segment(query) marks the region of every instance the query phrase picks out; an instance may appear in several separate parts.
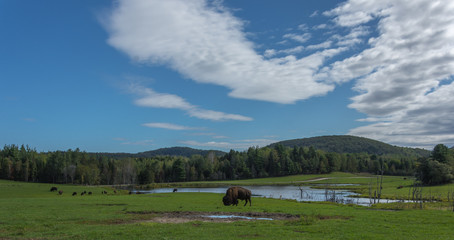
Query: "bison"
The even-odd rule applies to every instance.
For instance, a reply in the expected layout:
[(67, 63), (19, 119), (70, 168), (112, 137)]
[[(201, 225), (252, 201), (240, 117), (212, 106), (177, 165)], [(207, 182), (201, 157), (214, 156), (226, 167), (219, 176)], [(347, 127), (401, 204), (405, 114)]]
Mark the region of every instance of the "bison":
[(77, 194), (77, 192), (73, 192), (72, 195), (72, 196), (76, 196)]
[(61, 195), (63, 194), (63, 191), (61, 190), (59, 190), (58, 194)]
[(225, 206), (234, 205), (238, 206), (238, 199), (246, 201), (244, 205), (245, 207), (249, 201), (251, 207), (251, 191), (247, 189), (240, 187), (231, 187), (226, 191), (226, 195), (223, 198), (223, 202)]
[(51, 187), (50, 191), (53, 192), (58, 190), (57, 187)]

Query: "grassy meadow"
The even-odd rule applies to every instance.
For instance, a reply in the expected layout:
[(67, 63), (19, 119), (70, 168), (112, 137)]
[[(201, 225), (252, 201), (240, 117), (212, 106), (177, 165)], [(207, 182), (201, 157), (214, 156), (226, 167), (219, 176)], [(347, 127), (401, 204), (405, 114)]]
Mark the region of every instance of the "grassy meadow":
[[(401, 239), (451, 239), (454, 234), (454, 212), (442, 208), (420, 209), (386, 207), (390, 204), (371, 207), (351, 205), (341, 205), (330, 203), (304, 203), (288, 200), (282, 200), (252, 197), (252, 206), (224, 206), (221, 201), (223, 194), (205, 193), (178, 193), (128, 195), (127, 191), (120, 191), (115, 195), (109, 187), (97, 187), (28, 183), (0, 180), (0, 239), (239, 239)], [(162, 223), (153, 220), (162, 213), (176, 213), (190, 212), (203, 214), (208, 213), (276, 213), (296, 216), (290, 220), (266, 220), (219, 222), (202, 221), (198, 218), (193, 221)], [(355, 183), (366, 187), (374, 176), (355, 175), (340, 173), (334, 173), (327, 175), (306, 175), (267, 179), (256, 179), (258, 184), (280, 183), (285, 182), (289, 184), (309, 184), (308, 180), (326, 178), (315, 183)], [(408, 194), (408, 186), (397, 190), (397, 186), (412, 184), (411, 180), (400, 177), (386, 177), (383, 182), (383, 192), (392, 195)], [(434, 187), (423, 191), (443, 192), (451, 189), (454, 185)], [(245, 181), (221, 182), (225, 185), (242, 185), (253, 184), (255, 180)], [(62, 195), (49, 191), (53, 185), (64, 191)], [(81, 191), (93, 192), (93, 195), (80, 196)], [(71, 196), (72, 192), (77, 192), (78, 196)], [(107, 195), (101, 194), (105, 190)]]

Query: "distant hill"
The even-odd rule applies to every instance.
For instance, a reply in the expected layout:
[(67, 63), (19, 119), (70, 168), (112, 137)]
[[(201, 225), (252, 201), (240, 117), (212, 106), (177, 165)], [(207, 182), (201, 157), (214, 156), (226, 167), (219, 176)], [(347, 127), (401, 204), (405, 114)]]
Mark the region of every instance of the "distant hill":
[(135, 153), (137, 154), (131, 153), (97, 153), (97, 154), (117, 159), (130, 157), (133, 158), (150, 158), (158, 156), (177, 156), (190, 157), (197, 154), (202, 156), (206, 156), (211, 152), (218, 156), (222, 156), (227, 153), (221, 151), (215, 150), (205, 150), (195, 149), (187, 147), (170, 147), (168, 148), (162, 148), (155, 150), (143, 152)]
[(216, 156), (222, 156), (226, 154), (226, 153), (221, 151), (215, 150), (205, 150), (195, 149), (187, 147), (171, 147), (169, 148), (161, 148), (156, 150), (143, 152), (139, 153), (136, 154), (136, 157), (143, 157), (148, 158), (158, 156), (179, 156), (190, 157), (193, 155), (198, 155), (205, 156), (209, 154), (210, 152), (214, 152)]
[(427, 157), (430, 155), (430, 151), (424, 149), (412, 148), (408, 148), (395, 146), (375, 140), (366, 138), (346, 135), (340, 135), (336, 136), (324, 136), (307, 138), (288, 140), (271, 144), (270, 147), (274, 147), (277, 143), (287, 147), (308, 147), (313, 146), (314, 148), (322, 150), (326, 152), (347, 153), (358, 153), (365, 152), (371, 154), (381, 155), (388, 154), (397, 154), (411, 156), (416, 156)]

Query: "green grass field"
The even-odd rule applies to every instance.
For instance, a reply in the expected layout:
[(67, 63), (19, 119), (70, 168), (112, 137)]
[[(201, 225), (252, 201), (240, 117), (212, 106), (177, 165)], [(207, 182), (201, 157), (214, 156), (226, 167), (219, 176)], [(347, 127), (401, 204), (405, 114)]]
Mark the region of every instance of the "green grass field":
[[(352, 205), (340, 205), (329, 203), (300, 203), (295, 201), (260, 198), (252, 198), (252, 206), (223, 206), (221, 201), (223, 194), (203, 193), (178, 193), (135, 195), (128, 195), (126, 191), (114, 194), (112, 189), (107, 188), (67, 185), (55, 185), (64, 191), (62, 196), (48, 190), (54, 185), (49, 184), (26, 183), (0, 180), (0, 239), (218, 239), (384, 239), (452, 239), (454, 235), (454, 211), (431, 209), (419, 210), (413, 209), (395, 210), (377, 207), (372, 208)], [(153, 221), (163, 213), (184, 213), (187, 212), (198, 213), (202, 215), (206, 212), (215, 212), (285, 214), (297, 216), (291, 220), (265, 220), (222, 222), (202, 221), (198, 219), (193, 221), (164, 223)], [(312, 175), (256, 180), (260, 183), (283, 182), (293, 183), (322, 177), (327, 179), (316, 183), (347, 183), (368, 184), (371, 178), (357, 178), (363, 176), (334, 173), (326, 176)], [(409, 181), (399, 177), (386, 177), (383, 190), (395, 195), (393, 188)], [(433, 187), (433, 191), (446, 191), (454, 185)], [(80, 196), (81, 191), (94, 192), (91, 196)], [(242, 182), (224, 182), (224, 184), (242, 184)], [(73, 191), (79, 192), (78, 196), (70, 196)], [(108, 191), (108, 196), (100, 193), (104, 190)]]

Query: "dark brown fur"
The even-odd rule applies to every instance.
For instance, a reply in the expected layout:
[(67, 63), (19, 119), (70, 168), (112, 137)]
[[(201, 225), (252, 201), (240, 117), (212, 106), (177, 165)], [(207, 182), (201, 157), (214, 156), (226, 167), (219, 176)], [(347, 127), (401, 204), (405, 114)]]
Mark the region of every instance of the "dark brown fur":
[(247, 189), (240, 187), (231, 187), (226, 191), (226, 195), (223, 198), (223, 202), (225, 206), (234, 205), (238, 206), (238, 199), (246, 201), (244, 205), (245, 207), (249, 201), (251, 207), (251, 191)]

